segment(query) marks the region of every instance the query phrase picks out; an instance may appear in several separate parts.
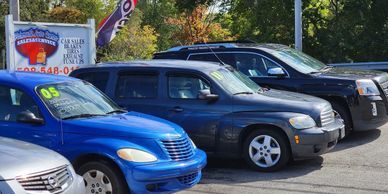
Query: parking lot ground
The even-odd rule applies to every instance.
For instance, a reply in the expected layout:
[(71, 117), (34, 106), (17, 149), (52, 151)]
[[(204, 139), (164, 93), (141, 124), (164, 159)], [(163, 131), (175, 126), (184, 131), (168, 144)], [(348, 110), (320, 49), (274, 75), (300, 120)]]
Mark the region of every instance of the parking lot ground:
[(304, 161), (297, 161), (293, 162), (280, 172), (268, 173), (261, 173), (250, 170), (245, 163), (241, 160), (209, 159), (208, 164), (204, 171), (203, 178), (200, 184), (189, 190), (180, 193), (182, 194), (205, 193), (215, 194), (234, 193), (238, 194), (249, 193), (388, 193), (388, 124), (378, 129), (371, 131), (354, 133), (339, 143), (334, 150), (317, 158)]

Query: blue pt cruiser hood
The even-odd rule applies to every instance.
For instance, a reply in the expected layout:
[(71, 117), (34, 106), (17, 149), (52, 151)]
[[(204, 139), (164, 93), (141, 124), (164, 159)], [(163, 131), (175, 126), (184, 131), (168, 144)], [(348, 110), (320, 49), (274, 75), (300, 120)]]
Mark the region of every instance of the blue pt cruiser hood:
[(64, 133), (88, 134), (106, 136), (116, 136), (138, 138), (169, 139), (173, 139), (181, 137), (185, 134), (184, 130), (179, 126), (175, 124), (157, 117), (136, 112), (128, 112), (130, 113), (123, 114), (104, 116), (97, 117), (76, 119), (63, 121)]

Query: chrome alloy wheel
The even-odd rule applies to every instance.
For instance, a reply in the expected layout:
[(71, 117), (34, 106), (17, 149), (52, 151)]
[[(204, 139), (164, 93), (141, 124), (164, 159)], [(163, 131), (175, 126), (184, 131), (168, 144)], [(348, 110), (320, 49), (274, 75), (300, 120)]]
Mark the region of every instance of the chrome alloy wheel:
[(112, 184), (108, 177), (102, 172), (97, 170), (90, 170), (83, 175), (84, 183), (85, 181), (86, 193), (89, 194), (112, 194)]
[(255, 137), (251, 142), (249, 148), (249, 154), (252, 161), (257, 165), (263, 168), (267, 168), (271, 167), (275, 165), (279, 162), (281, 155), (281, 149), (279, 143), (273, 137), (266, 135), (262, 135)]

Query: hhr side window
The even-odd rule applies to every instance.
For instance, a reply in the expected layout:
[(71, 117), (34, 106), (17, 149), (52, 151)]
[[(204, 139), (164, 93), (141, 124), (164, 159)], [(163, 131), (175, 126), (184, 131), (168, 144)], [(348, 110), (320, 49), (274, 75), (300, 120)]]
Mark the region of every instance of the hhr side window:
[(156, 98), (158, 93), (158, 75), (152, 74), (123, 74), (125, 75), (120, 75), (118, 79), (116, 91), (116, 96), (118, 99), (135, 98)]
[(32, 98), (27, 94), (19, 90), (8, 87), (2, 86), (0, 86), (0, 121), (10, 121), (15, 122), (18, 114), (22, 112), (30, 112), (34, 114), (36, 118), (41, 118), (41, 115), (38, 107)]
[(199, 95), (202, 90), (209, 90), (210, 86), (207, 82), (202, 79), (197, 77), (187, 76), (169, 76), (168, 79), (168, 90), (169, 96), (170, 98), (179, 99), (197, 99)]

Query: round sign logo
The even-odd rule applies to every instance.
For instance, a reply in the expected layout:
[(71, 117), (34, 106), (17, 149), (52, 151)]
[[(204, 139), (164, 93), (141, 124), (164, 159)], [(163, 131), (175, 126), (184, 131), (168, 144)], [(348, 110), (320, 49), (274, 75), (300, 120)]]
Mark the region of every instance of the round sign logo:
[(20, 30), (15, 32), (15, 42), (16, 50), (24, 57), (29, 58), (29, 65), (47, 65), (47, 58), (53, 55), (57, 51), (58, 47), (59, 35), (56, 33), (51, 32), (47, 30), (43, 30), (38, 28), (32, 28), (25, 30)]

